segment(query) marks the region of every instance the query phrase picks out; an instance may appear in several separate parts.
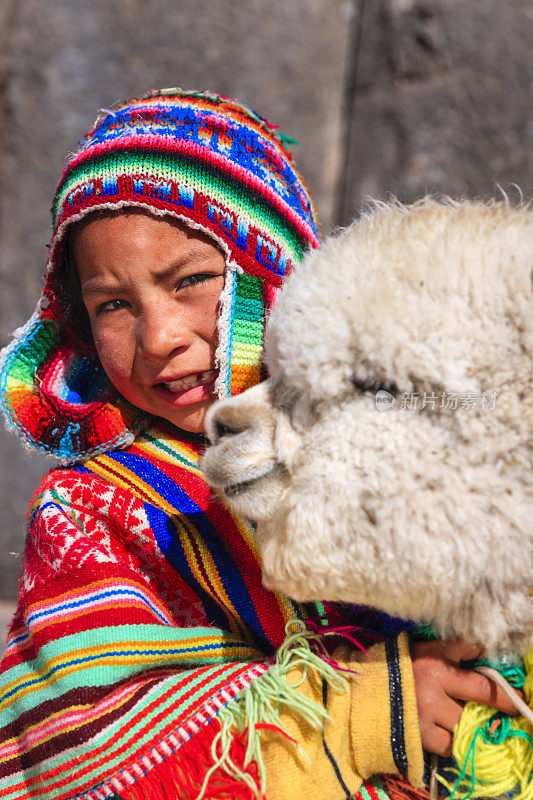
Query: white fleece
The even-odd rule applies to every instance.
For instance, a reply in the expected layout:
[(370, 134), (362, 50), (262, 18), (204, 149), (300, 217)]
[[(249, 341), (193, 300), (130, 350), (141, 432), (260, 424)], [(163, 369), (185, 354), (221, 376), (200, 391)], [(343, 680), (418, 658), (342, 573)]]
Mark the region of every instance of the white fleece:
[[(366, 215), (305, 259), (287, 279), (267, 326), (265, 359), (272, 378), (264, 385), (216, 406), (209, 415), (209, 432), (215, 444), (203, 459), (206, 475), (235, 510), (260, 521), (258, 530), (265, 584), (298, 600), (325, 599), (365, 603), (396, 615), (433, 622), (443, 635), (457, 634), (494, 652), (524, 650), (533, 645), (533, 391), (532, 364), (533, 342), (533, 213), (527, 207), (511, 208), (507, 203), (439, 202), (427, 198), (409, 206), (376, 203)], [(401, 403), (412, 392), (436, 398), (429, 407), (407, 410)], [(386, 411), (378, 411), (375, 394), (380, 389), (391, 392), (395, 403)], [(457, 392), (458, 409), (440, 407)], [(221, 425), (236, 432), (220, 436)]]

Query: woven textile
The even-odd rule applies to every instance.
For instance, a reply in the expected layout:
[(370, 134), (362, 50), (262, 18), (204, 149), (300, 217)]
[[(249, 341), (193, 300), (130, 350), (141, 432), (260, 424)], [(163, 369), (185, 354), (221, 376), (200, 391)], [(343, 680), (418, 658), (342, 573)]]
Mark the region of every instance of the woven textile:
[[(182, 786), (183, 796), (193, 800), (212, 761), (210, 746), (218, 727), (217, 713), (266, 671), (284, 638), (286, 622), (308, 611), (261, 586), (257, 548), (249, 524), (230, 516), (209, 491), (198, 470), (199, 445), (192, 437), (177, 441), (169, 428), (149, 429), (128, 450), (101, 455), (80, 466), (52, 471), (43, 481), (33, 501), (18, 610), (2, 664), (0, 703), (0, 797), (6, 800), (83, 798), (97, 800), (111, 796), (173, 798), (172, 787)], [(253, 797), (247, 785), (233, 782), (229, 795), (215, 778), (208, 797)], [(361, 791), (360, 800), (385, 800), (386, 794), (371, 782)], [(187, 795), (187, 781), (195, 768), (199, 776)]]
[(127, 451), (100, 456), (77, 468), (53, 472), (43, 482), (33, 502), (20, 603), (25, 616), (15, 620), (2, 666), (0, 776), (0, 797), (70, 797), (77, 791), (92, 798), (109, 796), (155, 765), (158, 757), (174, 751), (269, 664), (265, 660), (283, 640), (285, 624), (296, 612), (285, 598), (272, 595), (261, 587), (256, 547), (248, 526), (232, 517), (214, 500), (197, 470), (198, 446), (194, 441), (179, 443), (163, 432), (148, 433)]
[(168, 214), (210, 234), (224, 251), (227, 265), (226, 281), (220, 307), (217, 394), (222, 397), (240, 392), (259, 381), (260, 357), (265, 315), (285, 274), (309, 246), (318, 246), (316, 221), (308, 193), (277, 131), (256, 113), (228, 99), (214, 95), (169, 89), (121, 104), (103, 113), (68, 161), (54, 197), (52, 237), (44, 292), (32, 318), (3, 352), (0, 374), (0, 398), (9, 425), (29, 445), (67, 461), (127, 445), (145, 422), (143, 414), (116, 396), (95, 356), (92, 341), (62, 322), (56, 279), (67, 257), (66, 234), (69, 225), (95, 210), (115, 210), (124, 206), (144, 208), (154, 214)]

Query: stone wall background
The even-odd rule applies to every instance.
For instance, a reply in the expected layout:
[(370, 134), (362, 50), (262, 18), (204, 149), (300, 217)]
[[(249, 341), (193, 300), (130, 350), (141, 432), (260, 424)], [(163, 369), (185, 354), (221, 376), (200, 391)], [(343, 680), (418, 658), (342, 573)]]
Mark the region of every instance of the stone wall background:
[[(50, 232), (48, 208), (65, 156), (92, 123), (99, 108), (154, 87), (206, 88), (241, 99), (300, 141), (293, 153), (314, 194), (325, 233), (355, 217), (367, 196), (386, 198), (390, 193), (408, 201), (428, 192), (443, 192), (455, 197), (495, 195), (498, 184), (513, 197), (533, 195), (533, 124), (531, 110), (533, 75), (533, 0), (304, 0), (0, 0), (0, 346), (6, 344), (13, 329), (28, 318), (36, 301)], [(25, 454), (14, 438), (0, 431), (0, 598), (14, 598), (24, 535), (24, 510), (39, 477), (52, 462)]]

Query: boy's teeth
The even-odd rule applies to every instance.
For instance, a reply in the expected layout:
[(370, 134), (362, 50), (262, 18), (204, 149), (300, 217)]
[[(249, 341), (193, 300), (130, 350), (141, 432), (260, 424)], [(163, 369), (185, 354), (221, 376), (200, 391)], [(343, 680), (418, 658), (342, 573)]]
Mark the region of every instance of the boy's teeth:
[(188, 376), (184, 378), (164, 384), (167, 389), (173, 392), (178, 392), (193, 388), (200, 385), (204, 384), (215, 375), (215, 370), (208, 370), (198, 374)]

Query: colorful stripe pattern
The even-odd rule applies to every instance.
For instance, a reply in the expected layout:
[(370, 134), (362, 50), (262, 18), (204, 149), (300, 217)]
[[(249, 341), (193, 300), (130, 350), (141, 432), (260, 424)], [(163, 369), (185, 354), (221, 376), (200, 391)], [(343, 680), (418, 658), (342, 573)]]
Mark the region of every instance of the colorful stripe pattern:
[(257, 384), (261, 379), (261, 365), (260, 360), (262, 349), (262, 342), (265, 319), (265, 308), (269, 305), (264, 300), (261, 282), (259, 278), (244, 273), (236, 275), (236, 286), (232, 309), (232, 337), (231, 348), (232, 358), (227, 360), (230, 373), (227, 378), (229, 387), (237, 387), (244, 389)]
[(285, 635), (285, 625), (297, 613), (297, 607), (282, 595), (276, 594), (278, 610), (275, 614), (272, 603), (273, 594), (262, 586), (260, 556), (249, 522), (232, 516), (207, 486), (198, 468), (200, 447), (193, 437), (177, 442), (170, 429), (159, 427), (156, 435), (151, 431), (141, 435), (127, 451), (116, 451), (99, 456), (76, 469), (79, 474), (93, 474), (122, 487), (143, 501), (146, 518), (160, 551), (176, 572), (202, 602), (206, 619), (220, 627), (242, 634), (244, 627), (247, 636), (263, 652), (271, 655), (281, 644)]
[(18, 617), (14, 621), (3, 661), (0, 697), (0, 798), (29, 798), (106, 797), (128, 784), (140, 770), (146, 772), (164, 753), (173, 751), (214, 719), (216, 713), (271, 664), (268, 660), (284, 639), (286, 622), (302, 612), (297, 606), (262, 587), (257, 549), (249, 524), (230, 516), (209, 491), (198, 469), (200, 444), (192, 438), (176, 442), (169, 429), (147, 430), (128, 451), (100, 455), (81, 466), (53, 471), (43, 480), (32, 505)]
[[(130, 448), (97, 456), (82, 465), (55, 470), (45, 476), (32, 502), (19, 603), (0, 670), (0, 799), (5, 800), (101, 800), (116, 795), (130, 799), (174, 796), (170, 787), (180, 786), (179, 797), (195, 798), (212, 762), (211, 747), (219, 727), (217, 713), (266, 672), (284, 639), (287, 622), (296, 617), (317, 619), (321, 627), (339, 621), (321, 603), (302, 607), (262, 586), (258, 551), (250, 524), (229, 514), (209, 490), (198, 467), (201, 444), (191, 435), (177, 441), (170, 425), (144, 431)], [(217, 794), (217, 780), (228, 781), (224, 773), (215, 777), (210, 797), (250, 800), (255, 796), (248, 783), (234, 780)], [(356, 800), (388, 800), (378, 781), (366, 781)], [(246, 741), (232, 757), (245, 765)], [(253, 761), (247, 767), (251, 783), (257, 782), (257, 767)]]
[(93, 210), (137, 206), (156, 214), (169, 214), (208, 233), (221, 245), (227, 260), (226, 286), (221, 299), (217, 363), (220, 375), (215, 388), (220, 397), (241, 392), (258, 381), (261, 373), (260, 356), (265, 316), (285, 275), (308, 247), (318, 247), (317, 226), (310, 198), (277, 131), (252, 110), (220, 96), (170, 89), (118, 105), (100, 117), (68, 162), (59, 183), (53, 206), (53, 231), (44, 292), (32, 318), (3, 353), (0, 362), (0, 397), (9, 426), (29, 445), (68, 461), (130, 444), (143, 423), (143, 415), (113, 393), (88, 337), (60, 322), (62, 316), (56, 293), (55, 277), (65, 262), (65, 234), (69, 226)]

